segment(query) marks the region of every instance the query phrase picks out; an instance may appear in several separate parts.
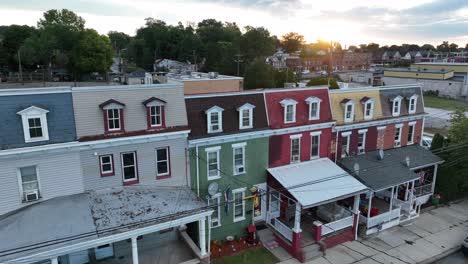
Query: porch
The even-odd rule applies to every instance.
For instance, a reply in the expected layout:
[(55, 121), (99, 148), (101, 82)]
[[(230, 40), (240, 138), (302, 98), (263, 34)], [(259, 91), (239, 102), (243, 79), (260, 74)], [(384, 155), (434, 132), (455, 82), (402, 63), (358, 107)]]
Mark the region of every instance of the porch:
[(303, 248), (319, 243), (319, 249), (323, 251), (339, 243), (356, 239), (356, 235), (358, 216), (359, 194), (367, 190), (367, 188), (328, 159), (320, 159), (312, 161), (305, 162), (269, 169), (268, 184), (269, 201), (267, 211), (267, 224), (276, 234), (278, 243), (282, 246), (292, 255), (301, 261), (307, 260), (307, 252)]

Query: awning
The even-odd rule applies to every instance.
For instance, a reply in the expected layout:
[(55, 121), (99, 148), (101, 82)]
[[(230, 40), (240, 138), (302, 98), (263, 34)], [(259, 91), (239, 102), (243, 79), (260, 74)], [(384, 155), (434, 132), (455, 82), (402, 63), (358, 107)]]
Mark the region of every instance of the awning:
[[(420, 177), (413, 170), (444, 162), (439, 157), (418, 145), (412, 145), (405, 147), (391, 149), (383, 151), (383, 159), (380, 158), (378, 151), (369, 152), (365, 154), (344, 158), (340, 162), (343, 167), (348, 171), (352, 172), (355, 177), (373, 190), (377, 191), (418, 179)], [(408, 156), (409, 166), (405, 161)], [(359, 167), (358, 171), (354, 170)]]
[(327, 158), (319, 159), (268, 169), (268, 172), (305, 208), (312, 207), (348, 197), (367, 190), (367, 187), (360, 182)]

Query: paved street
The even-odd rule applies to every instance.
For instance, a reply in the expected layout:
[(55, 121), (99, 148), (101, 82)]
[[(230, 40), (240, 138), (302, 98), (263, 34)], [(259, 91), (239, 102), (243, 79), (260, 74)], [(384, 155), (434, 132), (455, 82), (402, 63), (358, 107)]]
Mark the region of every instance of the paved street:
[[(450, 125), (451, 113), (452, 115), (453, 111), (441, 109), (437, 108), (425, 107), (425, 113), (426, 111), (429, 115), (426, 119), (425, 127), (444, 128), (448, 128)], [(465, 115), (468, 116), (468, 112), (466, 112)]]
[[(312, 264), (380, 264), (384, 263), (397, 264), (432, 263), (445, 253), (454, 251), (460, 247), (462, 241), (468, 234), (468, 198), (466, 200), (451, 204), (450, 206), (445, 206), (423, 213), (411, 223), (389, 229), (366, 239), (345, 243), (326, 251), (326, 255), (308, 262)], [(300, 263), (294, 259), (289, 259), (280, 263), (284, 264)]]
[(465, 256), (459, 251), (446, 257), (440, 260), (433, 263), (434, 264), (467, 264), (468, 262), (468, 257)]

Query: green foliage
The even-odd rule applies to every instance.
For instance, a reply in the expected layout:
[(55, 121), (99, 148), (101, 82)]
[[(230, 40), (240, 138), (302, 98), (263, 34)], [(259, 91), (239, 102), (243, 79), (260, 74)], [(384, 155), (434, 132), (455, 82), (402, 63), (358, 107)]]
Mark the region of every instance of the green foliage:
[(464, 111), (463, 111), (459, 109), (454, 112), (453, 113), (451, 117), (451, 126), (449, 130), (448, 136), (450, 140), (450, 142), (455, 144), (460, 143), (467, 142), (468, 140), (468, 119), (465, 115)]
[(95, 72), (106, 73), (112, 63), (112, 58), (113, 52), (109, 37), (100, 35), (94, 30), (88, 29), (80, 33), (79, 40), (72, 50), (70, 59), (72, 68), (75, 74), (82, 76), (83, 74)]
[(433, 138), (431, 146), (431, 149), (432, 151), (437, 150), (443, 147), (444, 145), (444, 138), (441, 134), (437, 133), (436, 133)]
[(85, 20), (72, 11), (65, 9), (59, 10), (54, 9), (46, 11), (43, 15), (43, 19), (42, 17), (37, 24), (38, 28), (41, 29), (54, 25), (58, 25), (65, 26), (77, 31), (81, 31), (84, 30), (85, 24)]
[(299, 34), (295, 32), (290, 32), (282, 36), (281, 43), (282, 47), (284, 48), (285, 52), (289, 53), (297, 51), (305, 44), (304, 36)]
[(119, 51), (125, 48), (127, 48), (130, 42), (131, 38), (130, 36), (122, 32), (112, 31), (111, 31), (107, 34), (115, 51)]
[(275, 86), (274, 77), (273, 72), (274, 74), (274, 68), (271, 66), (266, 64), (264, 60), (260, 59), (257, 59), (253, 62), (246, 68), (244, 76), (244, 89), (268, 88), (272, 88)]
[(34, 27), (16, 25), (12, 25), (3, 30), (3, 35), (1, 45), (1, 49), (6, 55), (5, 59), (5, 63), (9, 64), (12, 68), (17, 69), (18, 58), (17, 53), (20, 48), (25, 42), (35, 31)]
[(307, 86), (327, 85), (330, 81), (330, 85), (329, 88), (332, 89), (339, 89), (339, 87), (337, 83), (337, 79), (335, 78), (330, 78), (330, 80), (326, 77), (315, 77), (317, 78), (312, 78), (307, 84)]

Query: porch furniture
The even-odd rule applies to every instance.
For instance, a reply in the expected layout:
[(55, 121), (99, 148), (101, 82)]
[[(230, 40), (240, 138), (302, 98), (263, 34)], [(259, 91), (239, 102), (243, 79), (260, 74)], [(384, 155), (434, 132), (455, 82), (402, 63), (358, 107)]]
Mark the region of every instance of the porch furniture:
[(333, 222), (351, 215), (351, 212), (350, 212), (343, 207), (340, 206), (336, 203), (328, 203), (330, 204), (322, 205), (317, 207), (317, 211), (316, 213), (318, 217), (327, 222)]

